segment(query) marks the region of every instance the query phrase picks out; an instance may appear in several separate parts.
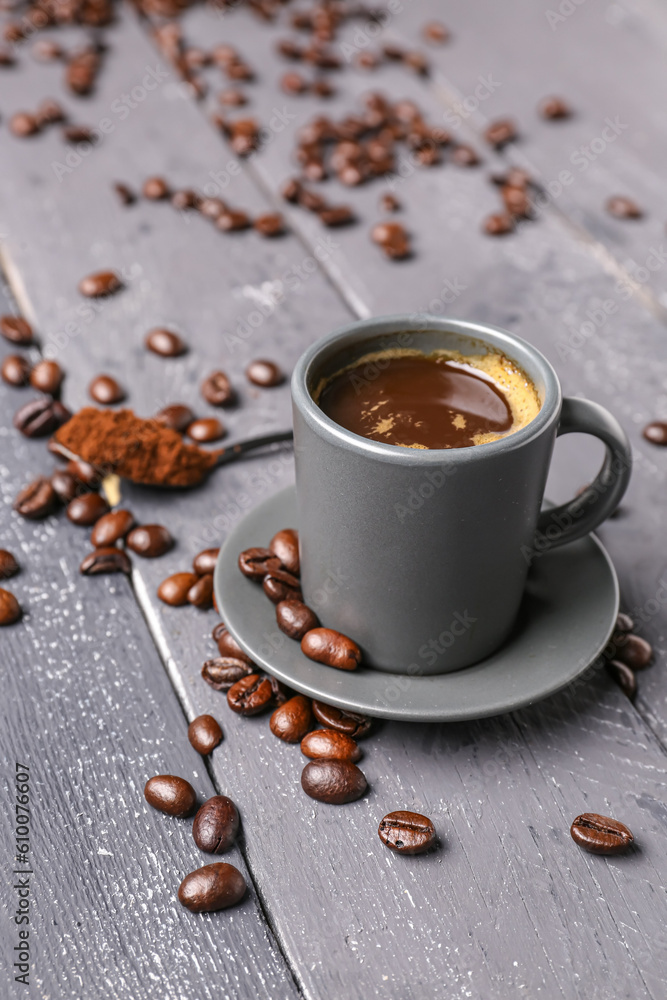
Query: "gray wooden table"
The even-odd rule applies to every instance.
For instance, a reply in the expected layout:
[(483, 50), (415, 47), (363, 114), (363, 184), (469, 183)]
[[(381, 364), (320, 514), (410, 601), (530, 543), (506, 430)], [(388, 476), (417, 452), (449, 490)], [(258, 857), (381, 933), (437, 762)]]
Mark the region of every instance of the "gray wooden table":
[[(6, 282), (1, 311), (20, 311), (36, 325), (43, 350), (67, 369), (63, 400), (74, 409), (86, 403), (88, 382), (100, 370), (119, 376), (137, 413), (150, 414), (167, 402), (183, 401), (208, 414), (197, 388), (204, 373), (223, 366), (240, 388), (240, 405), (226, 416), (231, 439), (289, 424), (289, 390), (253, 391), (241, 375), (251, 357), (273, 356), (288, 369), (309, 342), (352, 317), (399, 311), (432, 311), (497, 323), (534, 342), (556, 364), (566, 392), (594, 398), (617, 413), (632, 441), (637, 466), (623, 510), (600, 533), (618, 568), (624, 602), (657, 652), (632, 705), (598, 665), (570, 690), (518, 714), (477, 723), (434, 726), (383, 724), (364, 746), (369, 795), (343, 809), (313, 802), (300, 792), (301, 753), (271, 736), (265, 718), (240, 720), (199, 677), (216, 615), (159, 604), (155, 587), (202, 548), (219, 544), (247, 510), (292, 480), (292, 457), (284, 451), (226, 468), (191, 495), (124, 487), (123, 498), (140, 520), (165, 523), (179, 541), (172, 553), (154, 563), (136, 558), (132, 578), (79, 576), (88, 536), (60, 515), (29, 523), (11, 511), (17, 488), (53, 463), (41, 442), (24, 439), (10, 426), (14, 410), (32, 394), (0, 385), (1, 545), (17, 553), (23, 572), (9, 584), (26, 611), (22, 622), (0, 633), (0, 738), (7, 819), (1, 825), (4, 918), (0, 996), (54, 998), (386, 998), (664, 998), (667, 961), (665, 914), (667, 807), (666, 615), (657, 598), (667, 570), (664, 511), (667, 455), (641, 438), (644, 422), (667, 413), (665, 202), (664, 193), (667, 13), (656, 0), (559, 6), (544, 0), (451, 0), (445, 12), (432, 0), (411, 0), (389, 6), (380, 41), (351, 21), (333, 45), (375, 49), (384, 40), (420, 47), (424, 22), (444, 15), (454, 37), (446, 47), (427, 47), (433, 70), (427, 79), (394, 65), (330, 75), (338, 93), (327, 102), (281, 94), (276, 82), (288, 66), (275, 53), (276, 32), (244, 8), (192, 7), (181, 20), (190, 45), (234, 44), (256, 70), (248, 111), (261, 122), (280, 121), (260, 153), (240, 163), (209, 121), (222, 78), (210, 69), (211, 95), (198, 103), (153, 44), (149, 24), (125, 6), (105, 34), (108, 50), (94, 95), (80, 100), (64, 92), (60, 65), (35, 61), (29, 39), (16, 46), (17, 66), (0, 70), (0, 249)], [(328, 180), (327, 197), (354, 205), (359, 225), (325, 232), (313, 216), (280, 202), (279, 187), (291, 173), (295, 131), (316, 113), (345, 114), (369, 87), (417, 100), (426, 112), (484, 154), (483, 167), (410, 170), (394, 184), (416, 250), (413, 259), (391, 265), (368, 240), (385, 182), (350, 190)], [(201, 860), (185, 823), (167, 822), (143, 803), (142, 784), (159, 771), (183, 774), (204, 798), (218, 788), (239, 803), (244, 833), (229, 859), (245, 872), (251, 892), (234, 910), (195, 917), (178, 906), (174, 888)], [(251, 232), (223, 236), (201, 218), (144, 201), (123, 209), (110, 188), (115, 180), (137, 188), (151, 172), (199, 190), (216, 178), (225, 201), (254, 212), (279, 206), (289, 220), (290, 234), (270, 242)], [(30, 766), (32, 875), (30, 987), (14, 982), (13, 798), (16, 761)], [(498, 202), (486, 175), (510, 163), (526, 166), (545, 186), (569, 169), (574, 181), (550, 198), (537, 219), (503, 241), (483, 236), (479, 224)], [(21, 141), (6, 128), (12, 112), (33, 108), (47, 95), (59, 98), (77, 123), (114, 123), (97, 148), (62, 172), (66, 150), (56, 129)], [(640, 846), (626, 858), (603, 859), (578, 851), (568, 835), (572, 817), (588, 809), (627, 820)], [(377, 821), (394, 808), (413, 808), (434, 818), (442, 848), (422, 858), (393, 857), (376, 838)], [(558, 502), (589, 479), (599, 456), (594, 445), (570, 439), (559, 443), (548, 494)], [(126, 275), (126, 290), (84, 314), (76, 287), (83, 274), (111, 266)], [(221, 719), (226, 739), (205, 765), (186, 740), (187, 720), (207, 710)], [(148, 327), (174, 323), (192, 345), (188, 355), (165, 363), (142, 348)], [(486, 122), (505, 113), (517, 117), (523, 140), (500, 154), (489, 153), (481, 137)], [(643, 220), (625, 224), (604, 214), (604, 201), (614, 193), (632, 195), (646, 211)], [(547, 93), (563, 94), (577, 114), (559, 125), (540, 121), (535, 105)], [(87, 36), (82, 28), (43, 32), (73, 47)], [(619, 124), (615, 140), (594, 144), (609, 119)], [(582, 333), (582, 324), (608, 300), (614, 308)], [(494, 82), (476, 108), (470, 99), (481, 80)], [(598, 150), (585, 169), (577, 166), (582, 147)], [(150, 69), (159, 82), (153, 90), (138, 89)]]

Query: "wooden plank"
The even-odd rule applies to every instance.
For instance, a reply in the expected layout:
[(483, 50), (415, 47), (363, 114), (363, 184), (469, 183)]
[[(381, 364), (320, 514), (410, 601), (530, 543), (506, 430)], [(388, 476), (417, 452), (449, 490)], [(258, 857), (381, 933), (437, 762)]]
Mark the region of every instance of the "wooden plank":
[[(15, 593), (25, 612), (21, 623), (2, 629), (0, 667), (3, 695), (0, 711), (0, 748), (6, 792), (7, 819), (0, 834), (7, 871), (14, 853), (15, 762), (29, 766), (31, 887), (29, 984), (43, 996), (204, 998), (235, 997), (296, 998), (298, 991), (261, 911), (238, 846), (225, 858), (244, 872), (250, 888), (245, 900), (234, 910), (196, 917), (182, 908), (175, 895), (186, 873), (207, 862), (192, 840), (189, 821), (177, 821), (151, 810), (143, 799), (143, 783), (155, 773), (179, 773), (193, 784), (201, 801), (215, 792), (205, 764), (186, 739), (186, 720), (158, 656), (129, 582), (124, 578), (82, 578), (77, 569), (80, 531), (60, 516), (36, 523), (21, 519), (10, 509), (18, 485), (46, 466), (43, 443), (22, 438), (11, 427), (11, 416), (25, 392), (0, 384), (2, 419), (2, 543), (20, 560), (21, 574), (4, 584)], [(3, 897), (11, 921), (3, 938), (4, 997), (24, 995), (25, 985), (14, 982), (13, 951), (21, 928), (13, 923), (17, 900), (9, 874), (4, 880)], [(225, 743), (215, 754), (226, 760)], [(3, 341), (0, 355), (11, 353)], [(0, 295), (0, 311), (8, 311)]]

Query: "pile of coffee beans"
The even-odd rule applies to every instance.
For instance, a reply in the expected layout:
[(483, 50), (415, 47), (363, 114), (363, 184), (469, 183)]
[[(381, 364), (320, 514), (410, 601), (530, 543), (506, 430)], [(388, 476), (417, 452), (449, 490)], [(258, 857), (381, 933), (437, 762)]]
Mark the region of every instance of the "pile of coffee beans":
[(617, 619), (612, 637), (604, 651), (605, 667), (610, 676), (630, 699), (634, 700), (637, 693), (637, 672), (647, 667), (652, 660), (653, 652), (651, 645), (642, 637), (634, 634), (635, 625), (631, 617), (622, 612)]
[(164, 603), (174, 607), (188, 604), (193, 605), (201, 610), (208, 610), (214, 606), (213, 579), (213, 573), (218, 555), (219, 548), (205, 549), (196, 555), (192, 563), (192, 570), (175, 573), (163, 580), (158, 589), (157, 595)]

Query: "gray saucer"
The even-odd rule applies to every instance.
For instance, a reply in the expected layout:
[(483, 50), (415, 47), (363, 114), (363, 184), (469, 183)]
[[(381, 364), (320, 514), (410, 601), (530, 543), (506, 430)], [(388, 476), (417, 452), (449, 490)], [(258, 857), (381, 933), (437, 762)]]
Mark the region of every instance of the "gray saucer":
[(259, 666), (298, 691), (332, 705), (383, 718), (410, 721), (435, 722), (469, 720), (505, 713), (531, 704), (558, 691), (578, 677), (595, 661), (610, 637), (618, 610), (618, 585), (614, 569), (604, 548), (593, 535), (536, 558), (515, 630), (501, 650), (478, 665), (438, 676), (409, 676), (362, 668), (347, 673), (313, 662), (302, 654), (299, 643), (286, 637), (277, 627), (274, 607), (259, 585), (242, 576), (237, 565), (238, 554), (247, 547), (267, 545), (271, 537), (283, 527), (298, 528), (294, 487), (290, 487), (273, 496), (251, 511), (229, 536), (220, 553), (215, 572), (215, 594), (221, 617), (237, 641)]

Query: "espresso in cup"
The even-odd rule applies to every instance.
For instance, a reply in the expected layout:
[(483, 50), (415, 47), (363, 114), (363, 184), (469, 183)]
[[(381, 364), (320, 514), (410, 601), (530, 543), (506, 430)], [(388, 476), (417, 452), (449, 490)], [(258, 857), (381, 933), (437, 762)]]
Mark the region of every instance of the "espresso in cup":
[(451, 350), (437, 350), (427, 354), (413, 349), (392, 349), (368, 354), (321, 382), (312, 396), (324, 413), (339, 425), (365, 438), (396, 446), (420, 449), (448, 449), (472, 446), (503, 438), (527, 425), (538, 413), (541, 405), (537, 391), (529, 377), (515, 362), (496, 352), (467, 355)]

